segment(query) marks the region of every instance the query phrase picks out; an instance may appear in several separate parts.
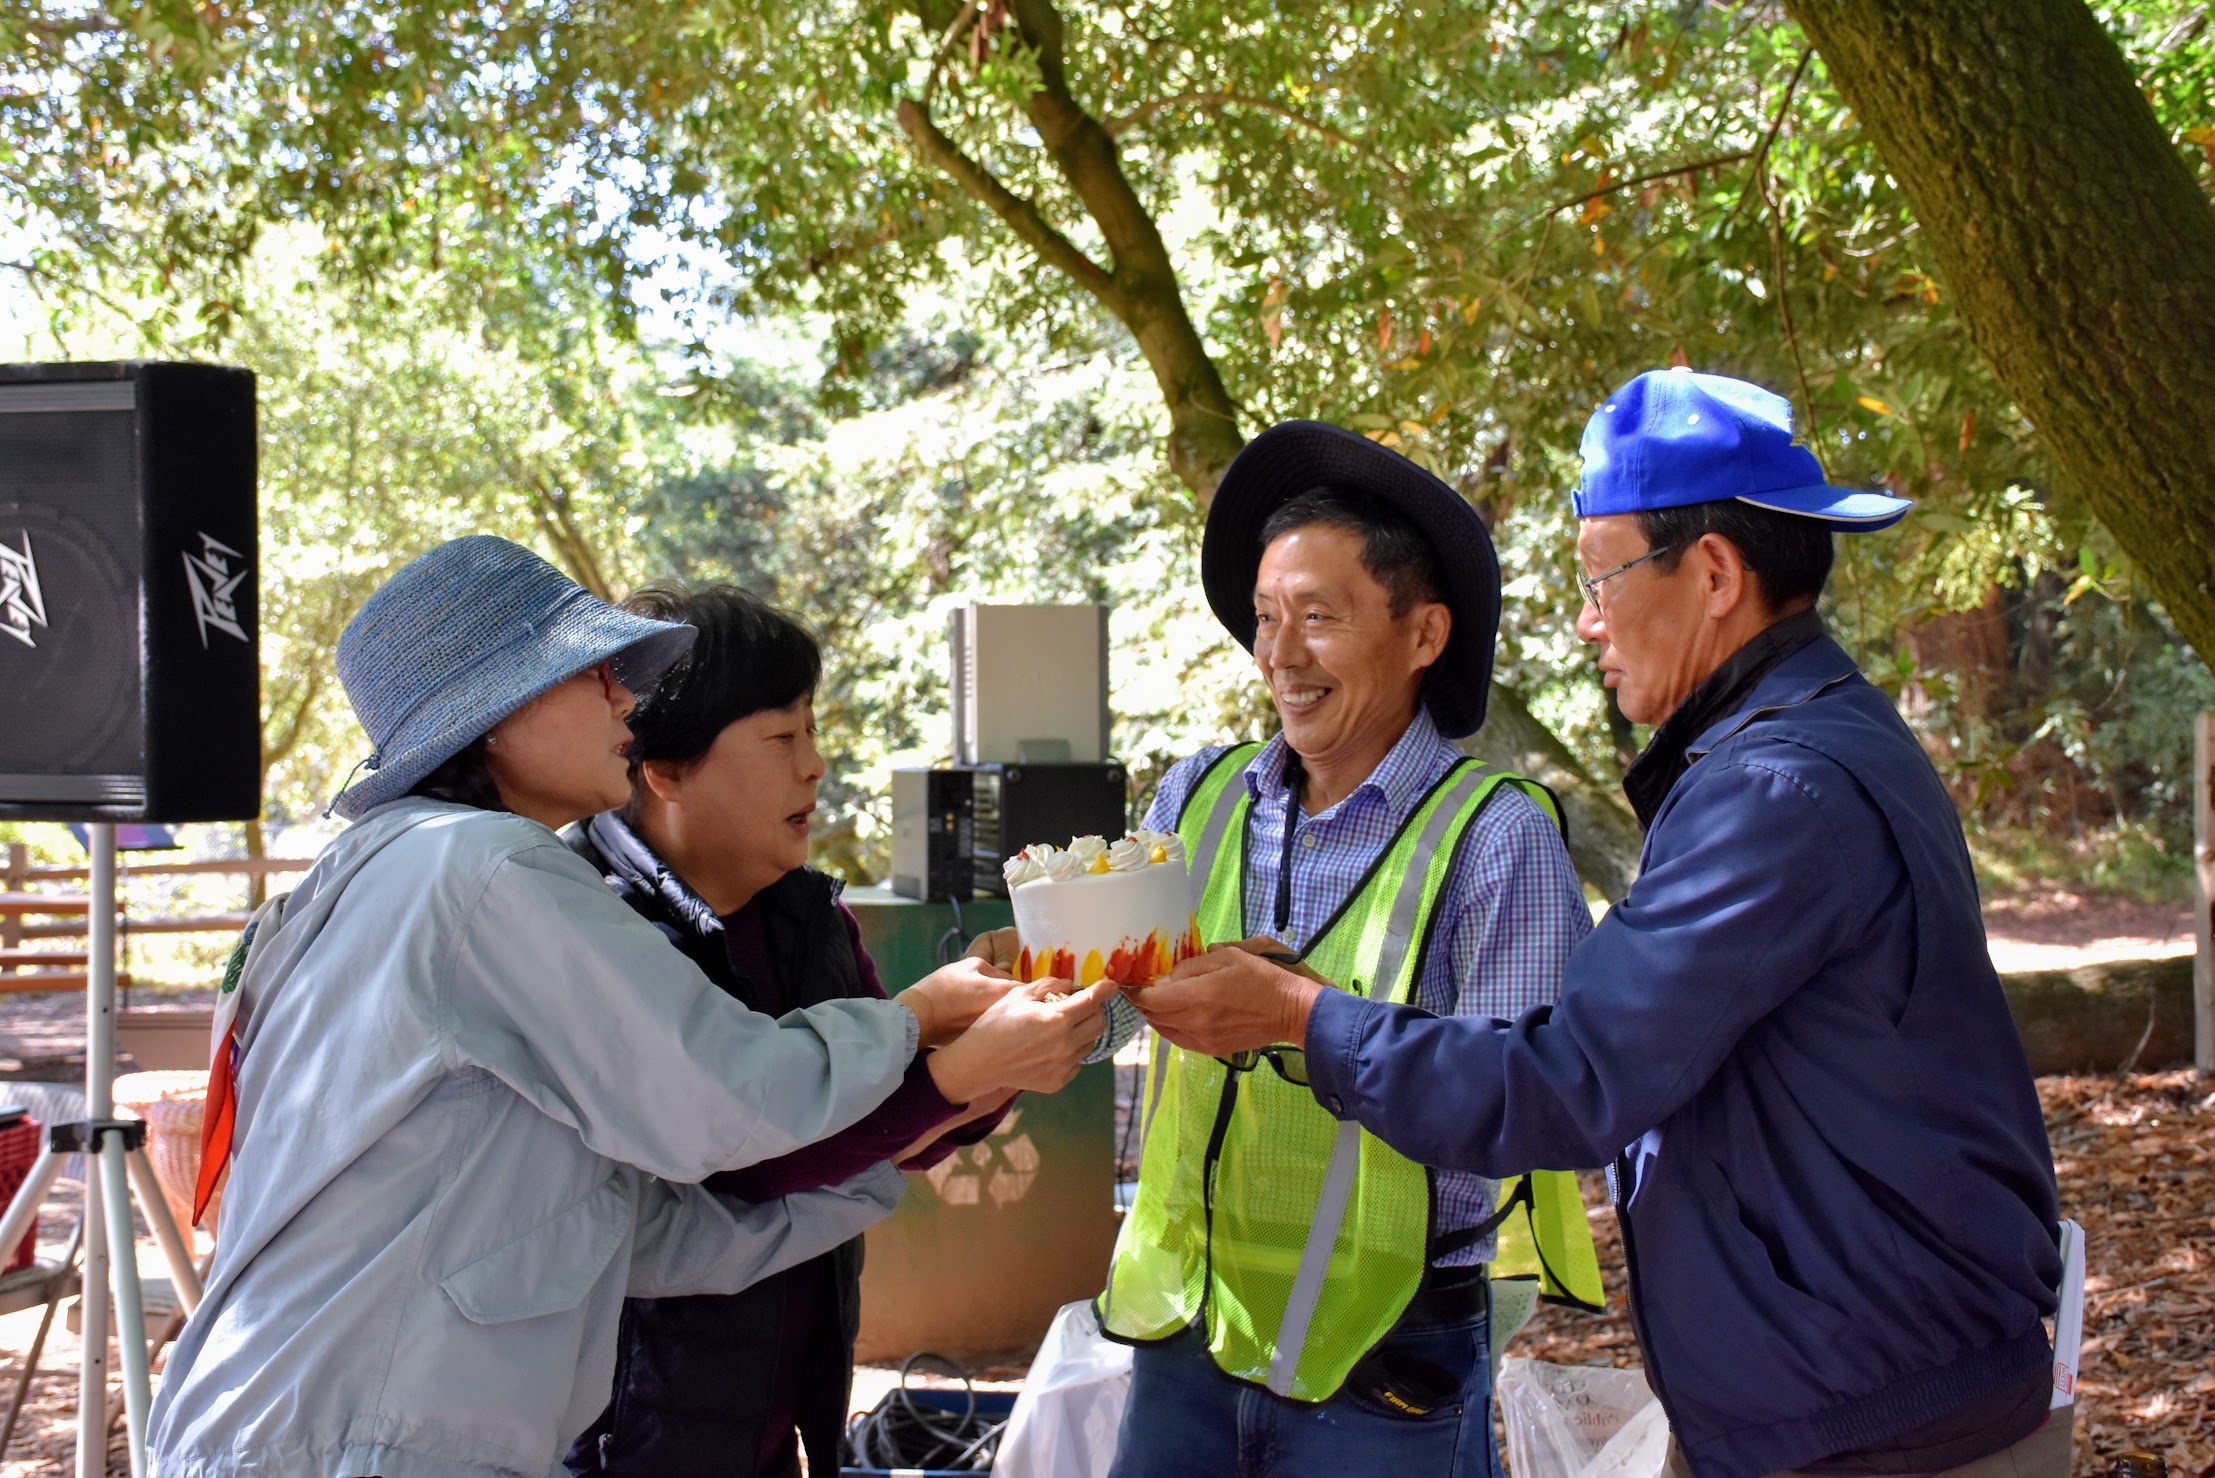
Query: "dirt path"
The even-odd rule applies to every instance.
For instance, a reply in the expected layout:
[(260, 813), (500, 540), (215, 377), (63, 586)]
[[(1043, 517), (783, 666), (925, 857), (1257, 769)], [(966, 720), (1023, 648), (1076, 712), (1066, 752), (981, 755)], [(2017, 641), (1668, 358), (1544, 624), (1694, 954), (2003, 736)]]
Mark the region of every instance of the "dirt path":
[(2067, 968), (2115, 960), (2156, 958), (2190, 954), (2196, 949), (2192, 907), (2186, 903), (2153, 903), (2109, 895), (2082, 895), (2058, 890), (1994, 900), (1985, 909), (1986, 932), (1994, 964), (2002, 972)]

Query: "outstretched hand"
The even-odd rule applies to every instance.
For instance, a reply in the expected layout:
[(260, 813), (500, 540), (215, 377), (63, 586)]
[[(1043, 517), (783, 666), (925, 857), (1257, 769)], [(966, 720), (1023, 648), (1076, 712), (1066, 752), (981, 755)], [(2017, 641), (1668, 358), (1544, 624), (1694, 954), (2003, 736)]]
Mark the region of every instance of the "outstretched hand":
[(927, 1048), (949, 1044), (1018, 984), (1004, 969), (970, 954), (934, 971), (901, 993), (897, 999), (915, 1013), (921, 1026), (919, 1044)]
[(931, 1056), (928, 1068), (941, 1094), (951, 1102), (968, 1103), (993, 1092), (1015, 1089), (1040, 1092), (1054, 1092), (1072, 1079), (1101, 1034), (1106, 1001), (1119, 987), (1107, 979), (1065, 997), (1058, 994), (1067, 982), (1044, 980), (1011, 987), (958, 1038)]
[(1218, 1057), (1282, 1043), (1304, 1045), (1307, 1021), (1313, 1002), (1326, 985), (1310, 972), (1263, 958), (1262, 947), (1281, 952), (1285, 947), (1273, 940), (1250, 940), (1238, 945), (1219, 945), (1181, 963), (1149, 987), (1128, 993), (1128, 999), (1164, 1039), (1179, 1047)]
[(996, 969), (1011, 972), (1015, 969), (1020, 951), (1020, 941), (1016, 930), (1011, 926), (985, 932), (973, 939), (966, 953), (968, 957), (977, 959)]

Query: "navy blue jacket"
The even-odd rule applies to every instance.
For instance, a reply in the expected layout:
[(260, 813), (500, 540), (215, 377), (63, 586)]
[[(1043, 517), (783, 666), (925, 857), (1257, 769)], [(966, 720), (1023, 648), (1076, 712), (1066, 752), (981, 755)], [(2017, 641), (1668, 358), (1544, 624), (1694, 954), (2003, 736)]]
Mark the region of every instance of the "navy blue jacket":
[(2052, 1358), (2041, 1318), (2055, 1307), (2057, 1198), (2048, 1142), (2028, 1065), (1987, 952), (1969, 858), (1949, 799), (1913, 734), (1841, 649), (1824, 637), (1775, 665), (1740, 706), (1690, 743), (1691, 764), (1654, 813), (1636, 884), (1571, 956), (1560, 1001), (1516, 1020), (1448, 1019), (1327, 990), (1312, 1012), (1305, 1047), (1315, 1097), (1421, 1163), (1494, 1175), (1613, 1163), (1636, 1321), (1650, 1380), (1698, 1478), (1752, 1478), (1911, 1433), (2026, 1379)]

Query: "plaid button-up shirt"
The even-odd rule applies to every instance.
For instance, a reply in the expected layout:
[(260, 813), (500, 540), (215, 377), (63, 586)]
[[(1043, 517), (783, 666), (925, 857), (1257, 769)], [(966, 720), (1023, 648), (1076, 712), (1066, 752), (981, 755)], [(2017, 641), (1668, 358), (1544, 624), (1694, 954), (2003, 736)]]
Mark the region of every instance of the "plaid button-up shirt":
[[(1411, 1002), (1438, 1015), (1478, 1015), (1511, 1020), (1556, 998), (1569, 953), (1593, 927), (1583, 893), (1555, 824), (1523, 792), (1502, 786), (1479, 812), (1446, 880)], [(1439, 734), (1424, 709), (1368, 778), (1342, 801), (1310, 818), (1285, 784), (1286, 743), (1280, 733), (1249, 763), (1242, 778), (1253, 801), (1247, 837), (1246, 933), (1273, 935), (1302, 951), (1352, 891), (1434, 785), (1463, 754)], [(1437, 1171), (1433, 1234), (1474, 1226), (1490, 1215), (1498, 1190), (1493, 1181), (1468, 1172)], [(1223, 748), (1217, 746), (1179, 762), (1165, 776), (1145, 817), (1148, 828), (1172, 830), (1192, 790)], [(1294, 824), (1289, 917), (1280, 927), (1275, 915), (1288, 815)], [(1470, 1264), (1490, 1259), (1493, 1239), (1439, 1258), (1440, 1264)]]

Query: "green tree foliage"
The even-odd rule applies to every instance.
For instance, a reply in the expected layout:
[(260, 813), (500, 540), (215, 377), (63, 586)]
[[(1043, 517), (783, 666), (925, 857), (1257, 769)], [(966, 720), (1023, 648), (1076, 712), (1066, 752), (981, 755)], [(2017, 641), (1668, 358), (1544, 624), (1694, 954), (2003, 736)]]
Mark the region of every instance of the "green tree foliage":
[(1266, 705), (1248, 663), (1198, 602), (1198, 526), (1185, 499), (1160, 468), (1147, 372), (1130, 349), (1067, 357), (1047, 366), (961, 331), (921, 322), (915, 335), (880, 350), (858, 389), (867, 406), (854, 416), (809, 419), (783, 442), (740, 442), (730, 461), (661, 487), (634, 562), (696, 580), (732, 579), (793, 609), (819, 633), (828, 659), (816, 706), (830, 764), (818, 854), (856, 878), (882, 875), (891, 827), (888, 769), (894, 764), (940, 764), (950, 752), (947, 618), (961, 602), (1102, 602), (1111, 606), (1114, 751), (1131, 769), (1141, 798), (1170, 762), (1220, 735), (1266, 732)]
[[(1165, 8), (1080, 0), (646, 4), (198, 5), (172, 0), (115, 10), (3, 0), (0, 31), (14, 60), (0, 122), (0, 179), (31, 237), (54, 244), (21, 264), (51, 282), (118, 271), (214, 332), (232, 320), (257, 235), (270, 222), (308, 221), (332, 242), (325, 268), (347, 283), (435, 275), (445, 304), (533, 363), (556, 356), (582, 292), (618, 328), (659, 293), (690, 323), (689, 407), (776, 443), (837, 440), (839, 419), (896, 397), (918, 300), (943, 293), (1002, 357), (1000, 374), (1112, 350), (1151, 379), (1159, 408), (1116, 434), (1164, 439), (1167, 464), (1203, 499), (1245, 430), (1296, 414), (1353, 424), (1440, 471), (1492, 518), (1510, 577), (1501, 673), (1568, 745), (1566, 777), (1602, 779), (1623, 740), (1571, 635), (1566, 501), (1578, 428), (1600, 395), (1634, 371), (1674, 360), (1750, 376), (1787, 391), (1834, 478), (1885, 483), (1924, 502), (1897, 533), (1852, 541), (1836, 586), (1838, 623), (1873, 666), (1890, 671), (1898, 629), (2057, 561), (2117, 567), (2120, 550), (2048, 474), (2049, 455), (1962, 331), (1917, 221), (1802, 34), (1774, 4), (1304, 6), (1224, 0)], [(668, 563), (764, 569), (813, 540), (823, 590), (880, 619), (899, 603), (864, 557), (914, 505), (750, 455), (661, 483), (641, 531)], [(2175, 137), (2206, 146), (2210, 45), (2203, 13), (2179, 0), (2111, 0), (2102, 11)], [(830, 341), (820, 385), (776, 388), (711, 346), (722, 324), (812, 313)], [(1019, 545), (999, 523), (925, 517), (955, 547), (914, 557), (976, 572)], [(985, 509), (1022, 531), (1022, 501), (1055, 491), (1043, 460), (1014, 458)], [(1526, 765), (1550, 742), (1532, 722), (1513, 741)], [(932, 453), (882, 469), (886, 478), (926, 478)], [(1166, 532), (1192, 515), (1164, 502), (1148, 514)], [(1000, 399), (1016, 427), (1048, 409)], [(1520, 705), (1507, 701), (1491, 729), (1514, 730)]]

